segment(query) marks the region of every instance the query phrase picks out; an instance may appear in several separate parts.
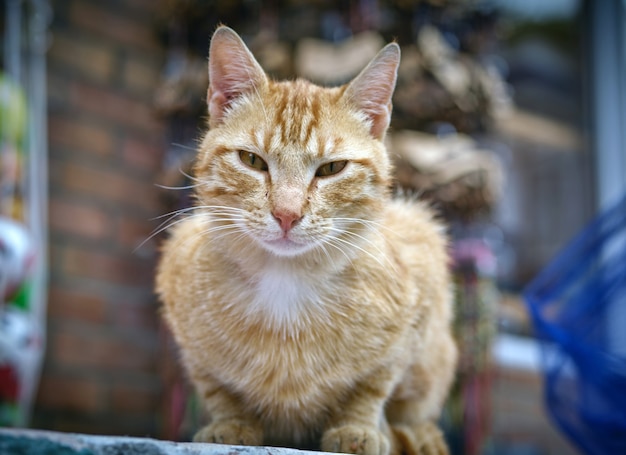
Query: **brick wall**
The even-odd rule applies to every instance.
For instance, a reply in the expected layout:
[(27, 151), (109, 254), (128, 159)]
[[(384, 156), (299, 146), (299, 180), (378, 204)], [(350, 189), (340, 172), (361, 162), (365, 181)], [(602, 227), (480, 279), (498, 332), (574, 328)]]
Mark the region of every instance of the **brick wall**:
[(151, 0), (52, 0), (51, 46), (48, 56), (50, 179), (50, 287), (48, 310), (48, 342), (45, 363), (33, 421), (33, 427), (74, 432), (159, 436), (162, 426), (162, 386), (159, 374), (159, 332), (158, 305), (152, 291), (156, 249), (153, 241), (134, 252), (135, 247), (156, 227), (150, 219), (163, 212), (156, 187), (164, 143), (164, 125), (152, 113), (152, 95), (158, 83), (163, 63), (163, 48), (156, 38), (153, 25), (158, 2)]

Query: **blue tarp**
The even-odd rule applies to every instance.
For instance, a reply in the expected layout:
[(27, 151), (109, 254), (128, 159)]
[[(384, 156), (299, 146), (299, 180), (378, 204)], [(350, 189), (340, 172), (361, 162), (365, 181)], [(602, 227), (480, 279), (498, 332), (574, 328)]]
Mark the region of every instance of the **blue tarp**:
[(539, 340), (542, 346), (542, 359), (545, 378), (545, 397), (548, 410), (561, 429), (584, 453), (596, 455), (613, 454), (626, 454), (626, 196), (589, 223), (540, 273), (525, 289), (524, 296)]

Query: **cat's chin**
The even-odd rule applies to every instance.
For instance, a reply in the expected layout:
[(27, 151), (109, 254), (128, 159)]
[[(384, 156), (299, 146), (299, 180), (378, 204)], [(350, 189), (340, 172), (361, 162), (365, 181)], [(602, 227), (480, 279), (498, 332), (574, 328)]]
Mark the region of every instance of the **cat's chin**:
[(310, 250), (315, 246), (310, 243), (299, 243), (287, 238), (280, 238), (275, 240), (264, 240), (262, 243), (263, 248), (274, 255), (284, 257), (293, 257), (298, 256)]

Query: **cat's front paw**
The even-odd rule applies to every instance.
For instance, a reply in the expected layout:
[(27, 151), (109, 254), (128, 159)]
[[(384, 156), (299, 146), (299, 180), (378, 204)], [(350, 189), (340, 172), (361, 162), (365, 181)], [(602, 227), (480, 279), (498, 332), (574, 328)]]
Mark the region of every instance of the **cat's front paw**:
[(325, 432), (322, 439), (321, 447), (323, 451), (332, 452), (348, 453), (362, 455), (388, 455), (390, 447), (387, 437), (375, 428), (364, 426), (350, 425), (340, 427), (331, 429)]
[(249, 422), (241, 420), (227, 420), (214, 422), (198, 431), (193, 438), (194, 442), (207, 442), (212, 443), (236, 445), (257, 446), (262, 444), (263, 440), (263, 433), (260, 427)]

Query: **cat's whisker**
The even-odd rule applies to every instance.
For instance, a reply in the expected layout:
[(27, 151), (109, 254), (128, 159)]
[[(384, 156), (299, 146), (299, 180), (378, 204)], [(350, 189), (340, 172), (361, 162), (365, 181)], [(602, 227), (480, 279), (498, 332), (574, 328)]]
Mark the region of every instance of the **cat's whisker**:
[(247, 235), (248, 234), (244, 231), (240, 230), (239, 231), (235, 230), (232, 232), (224, 232), (216, 236), (212, 239), (209, 241), (211, 242), (223, 239), (230, 235), (238, 234), (233, 240), (234, 242), (238, 242), (239, 240), (244, 239)]
[(170, 190), (186, 190), (193, 189), (201, 185), (200, 183), (191, 185), (181, 186), (169, 186), (156, 183), (153, 185), (161, 189)]
[[(351, 257), (347, 254), (341, 246), (337, 244), (336, 243), (337, 238), (335, 237), (329, 237), (324, 240), (323, 245), (326, 246), (332, 246), (343, 254), (351, 265), (353, 265), (353, 261)], [(328, 256), (330, 254), (326, 251), (325, 251)]]
[(157, 216), (150, 219), (152, 221), (167, 217), (169, 218), (155, 229), (158, 229), (165, 224), (176, 217), (187, 213), (196, 211), (197, 213), (191, 216), (198, 215), (203, 215), (207, 214), (199, 209), (205, 209), (215, 207), (222, 209), (231, 209), (230, 207), (214, 206), (192, 206), (190, 207), (186, 207)]
[[(213, 218), (207, 219), (205, 224), (212, 224), (219, 223), (230, 222), (230, 224), (235, 225), (236, 220), (229, 217), (225, 217), (223, 218)], [(225, 226), (227, 225), (221, 224), (219, 224), (215, 226)]]
[(190, 215), (186, 217), (173, 221), (171, 220), (175, 219), (178, 214), (177, 212), (176, 214), (167, 219), (151, 232), (149, 236), (141, 242), (138, 246), (134, 248), (133, 252), (135, 252), (148, 242), (158, 235), (165, 231), (186, 220), (190, 218), (206, 216), (206, 215), (202, 213), (198, 213)]
[[(238, 226), (232, 225), (222, 225), (218, 226), (214, 226), (208, 229), (199, 232), (198, 235), (205, 236), (218, 232), (227, 231), (227, 235), (234, 232), (241, 232), (241, 230)], [(215, 237), (208, 238), (208, 241), (211, 242), (216, 241), (218, 237), (222, 238), (219, 236)]]
[[(205, 248), (217, 240), (225, 237), (229, 235), (236, 234), (238, 233), (242, 235), (241, 229), (236, 225), (232, 224), (227, 225), (223, 225), (213, 226), (210, 228), (197, 232), (192, 236), (190, 236), (177, 245), (177, 247), (183, 247), (189, 242), (191, 242), (198, 238), (202, 238), (208, 241), (201, 247)], [(211, 235), (217, 232), (221, 232), (220, 235), (215, 236)]]
[(351, 222), (363, 225), (369, 228), (373, 228), (373, 231), (380, 235), (384, 235), (376, 231), (382, 229), (394, 235), (399, 236), (399, 234), (385, 225), (379, 222), (373, 220), (369, 220), (357, 218), (333, 217), (332, 220), (341, 221)]
[(192, 212), (192, 209), (183, 209), (176, 211), (152, 219), (155, 220), (167, 216), (169, 217), (158, 225), (152, 232), (152, 234), (156, 235), (166, 230), (175, 224), (169, 224), (179, 216), (187, 214), (186, 218), (182, 218), (180, 219), (193, 218), (200, 218), (207, 215), (205, 213), (199, 212), (188, 214), (188, 212)]
[(198, 233), (197, 236), (201, 236), (206, 238), (207, 242), (202, 246), (205, 248), (212, 244), (230, 236), (234, 236), (231, 241), (235, 243), (239, 242), (242, 239), (246, 238), (247, 233), (238, 227), (233, 225), (226, 226), (222, 226), (223, 229), (209, 229)]
[(152, 221), (157, 220), (162, 218), (176, 216), (185, 213), (189, 211), (192, 211), (197, 209), (197, 207), (188, 207), (184, 208), (169, 212), (152, 218), (149, 220)]
[[(157, 220), (165, 217), (169, 217), (161, 223), (151, 232), (150, 236), (141, 243), (135, 250), (139, 249), (144, 243), (148, 241), (155, 236), (175, 225), (174, 224), (170, 224), (176, 217), (193, 211), (197, 209), (197, 207), (189, 207), (173, 211), (153, 218), (150, 220)], [(206, 213), (200, 212), (188, 216), (185, 218), (199, 217), (206, 216)]]
[(221, 210), (226, 212), (237, 213), (242, 213), (240, 214), (248, 213), (247, 210), (242, 209), (234, 207), (217, 205), (200, 205), (195, 207), (197, 208), (195, 209), (204, 209), (208, 211), (214, 212), (218, 210)]
[(374, 248), (384, 257), (386, 256), (385, 252), (378, 247), (373, 241), (361, 235), (351, 231), (347, 230), (342, 230), (335, 228), (331, 228), (332, 233), (333, 232), (339, 232), (342, 234), (350, 236), (355, 237), (361, 240), (365, 243), (372, 246)]
[(246, 219), (245, 214), (239, 212), (217, 211), (208, 211), (204, 213), (209, 217), (209, 218), (214, 219), (217, 217), (223, 217), (231, 219), (237, 219), (241, 220), (242, 219)]
[(322, 243), (314, 248), (315, 254), (316, 252), (318, 262), (322, 262), (322, 253), (323, 253), (328, 261), (328, 262), (332, 263), (332, 259), (330, 255), (326, 249), (323, 241)]
[(318, 257), (318, 261), (321, 262), (322, 260), (322, 253), (323, 253), (327, 260), (332, 263), (332, 259), (326, 248), (325, 248), (323, 242), (319, 247), (315, 248)]
[(200, 184), (204, 184), (208, 183), (186, 172), (181, 168), (178, 168), (179, 172), (185, 177), (192, 181), (195, 181), (199, 183)]
[[(373, 254), (355, 243), (337, 236), (332, 239), (340, 243), (356, 249), (369, 256), (377, 262), (380, 266), (384, 268), (385, 264), (377, 257)], [(346, 231), (338, 231), (344, 233)], [(390, 264), (393, 268), (393, 264), (389, 263)]]
[(188, 145), (176, 142), (172, 142), (171, 145), (178, 148), (189, 151), (194, 152), (196, 151), (196, 148)]
[(185, 177), (190, 180), (194, 182), (197, 182), (197, 187), (205, 186), (210, 184), (211, 183), (207, 181), (192, 175), (179, 168), (179, 172)]
[[(202, 206), (188, 207), (173, 211), (153, 218), (153, 220), (169, 217), (155, 228), (149, 236), (135, 248), (135, 251), (142, 247), (144, 244), (156, 236), (174, 226), (183, 220), (196, 217), (207, 217), (207, 222), (210, 219), (214, 221), (227, 221), (244, 220), (242, 215), (246, 212), (241, 209), (225, 206), (213, 206), (206, 205)], [(176, 221), (172, 222), (176, 217), (187, 213), (187, 216)], [(226, 217), (225, 218), (215, 219), (214, 216)], [(189, 215), (188, 212), (196, 212)]]
[(374, 249), (378, 251), (385, 261), (393, 269), (391, 270), (397, 271), (395, 264), (393, 264), (387, 254), (382, 250), (375, 244), (370, 240), (360, 235), (350, 231), (345, 231), (345, 235), (356, 237), (362, 240), (367, 244), (371, 245)]

